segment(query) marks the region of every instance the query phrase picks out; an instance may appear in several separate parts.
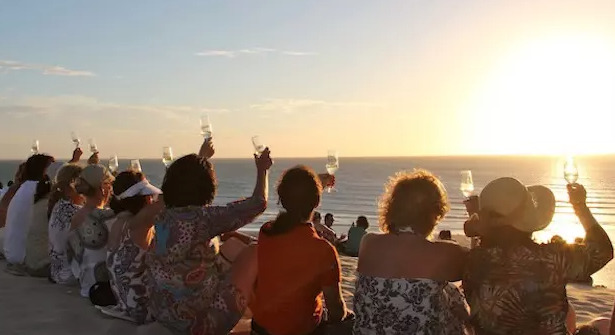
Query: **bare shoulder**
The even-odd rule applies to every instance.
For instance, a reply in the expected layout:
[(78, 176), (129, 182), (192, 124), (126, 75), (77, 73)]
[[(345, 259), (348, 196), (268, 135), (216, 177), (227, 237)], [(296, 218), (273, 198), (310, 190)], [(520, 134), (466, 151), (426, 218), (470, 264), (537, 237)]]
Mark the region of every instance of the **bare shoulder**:
[(431, 246), (435, 252), (442, 254), (440, 255), (453, 256), (466, 256), (469, 251), (468, 249), (463, 247), (458, 244), (444, 241), (432, 241)]

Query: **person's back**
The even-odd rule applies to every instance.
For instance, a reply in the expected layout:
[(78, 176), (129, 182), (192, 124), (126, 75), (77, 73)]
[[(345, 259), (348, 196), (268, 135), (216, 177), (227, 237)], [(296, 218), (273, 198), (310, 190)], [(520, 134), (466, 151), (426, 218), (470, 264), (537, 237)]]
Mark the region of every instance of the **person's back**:
[(33, 276), (42, 277), (49, 277), (49, 271), (50, 259), (48, 250), (49, 246), (49, 236), (48, 232), (49, 222), (47, 214), (48, 214), (48, 203), (49, 199), (47, 196), (35, 202), (33, 209), (32, 222), (26, 240), (26, 254), (25, 263), (28, 273)]
[(613, 248), (607, 234), (595, 220), (585, 203), (586, 197), (585, 189), (580, 185), (568, 185), (570, 200), (587, 234), (587, 245), (569, 245), (558, 243), (539, 245), (532, 240), (532, 233), (546, 228), (551, 221), (555, 208), (555, 197), (549, 189), (543, 186), (526, 186), (512, 178), (499, 178), (488, 184), (482, 191), (480, 197), (480, 213), (472, 217), (466, 224), (465, 230), (481, 237), (481, 245), (470, 252), (466, 271), (463, 281), (464, 290), (471, 308), (471, 322), (477, 334), (567, 334), (566, 319), (568, 308), (566, 293), (566, 284), (571, 281), (589, 276), (605, 265), (613, 256)]
[(254, 321), (269, 332), (276, 335), (291, 334), (306, 334), (313, 330), (319, 324), (323, 306), (321, 296), (323, 287), (336, 285), (340, 280), (340, 273), (336, 250), (332, 245), (319, 237), (315, 230), (309, 224), (303, 224), (284, 234), (269, 236), (261, 231), (257, 248), (258, 268), (257, 282), (255, 292), (256, 300), (252, 307)]
[(353, 334), (463, 334), (464, 322), (468, 315), (465, 300), (457, 287), (449, 283), (461, 279), (466, 257), (464, 250), (456, 245), (443, 242), (430, 242), (426, 238), (446, 212), (447, 208), (446, 194), (440, 182), (432, 175), (424, 170), (408, 174), (400, 174), (397, 178), (392, 180), (382, 200), (380, 219), (382, 234), (368, 234), (363, 237), (360, 250), (354, 305), (356, 316)]

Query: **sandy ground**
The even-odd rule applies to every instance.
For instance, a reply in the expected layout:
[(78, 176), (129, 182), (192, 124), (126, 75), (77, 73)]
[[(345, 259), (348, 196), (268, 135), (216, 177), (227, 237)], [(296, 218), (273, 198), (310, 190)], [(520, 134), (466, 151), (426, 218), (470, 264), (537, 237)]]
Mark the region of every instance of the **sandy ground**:
[[(49, 283), (46, 279), (13, 276), (4, 272), (5, 263), (0, 261), (0, 334), (13, 335), (24, 334), (31, 335), (44, 334), (53, 335), (76, 334), (102, 335), (137, 334), (157, 335), (155, 334), (170, 334), (158, 324), (137, 327), (125, 321), (110, 318), (103, 315), (94, 308), (88, 300), (80, 297), (76, 288), (70, 288)], [(568, 285), (568, 296), (576, 311), (578, 324), (582, 324), (598, 317), (610, 317), (612, 307), (615, 300), (615, 290), (579, 285)], [(341, 256), (343, 272), (343, 288), (345, 300), (351, 308), (354, 289), (356, 258)], [(244, 334), (249, 328), (249, 319), (243, 319), (236, 329), (235, 334)]]

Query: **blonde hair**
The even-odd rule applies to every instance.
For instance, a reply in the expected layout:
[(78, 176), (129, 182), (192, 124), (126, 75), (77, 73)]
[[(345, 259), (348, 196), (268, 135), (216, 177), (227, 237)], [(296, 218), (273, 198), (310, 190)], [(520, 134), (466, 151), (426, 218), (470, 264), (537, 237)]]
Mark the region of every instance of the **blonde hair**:
[(439, 221), (444, 218), (449, 209), (447, 194), (443, 185), (439, 179), (429, 171), (419, 170), (399, 172), (389, 179), (379, 203), (379, 225), (382, 232), (389, 233), (399, 233), (401, 228), (410, 227), (415, 233), (427, 236), (431, 233)]

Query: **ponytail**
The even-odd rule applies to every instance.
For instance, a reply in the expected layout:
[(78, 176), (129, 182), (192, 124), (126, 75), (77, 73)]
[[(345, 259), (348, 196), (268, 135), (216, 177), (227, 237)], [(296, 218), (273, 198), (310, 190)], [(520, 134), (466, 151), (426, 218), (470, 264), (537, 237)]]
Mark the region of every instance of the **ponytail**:
[(273, 222), (272, 222), (263, 229), (264, 233), (269, 236), (280, 235), (284, 234), (292, 230), (296, 227), (306, 223), (309, 219), (309, 215), (306, 217), (296, 212), (292, 212), (281, 211)]

